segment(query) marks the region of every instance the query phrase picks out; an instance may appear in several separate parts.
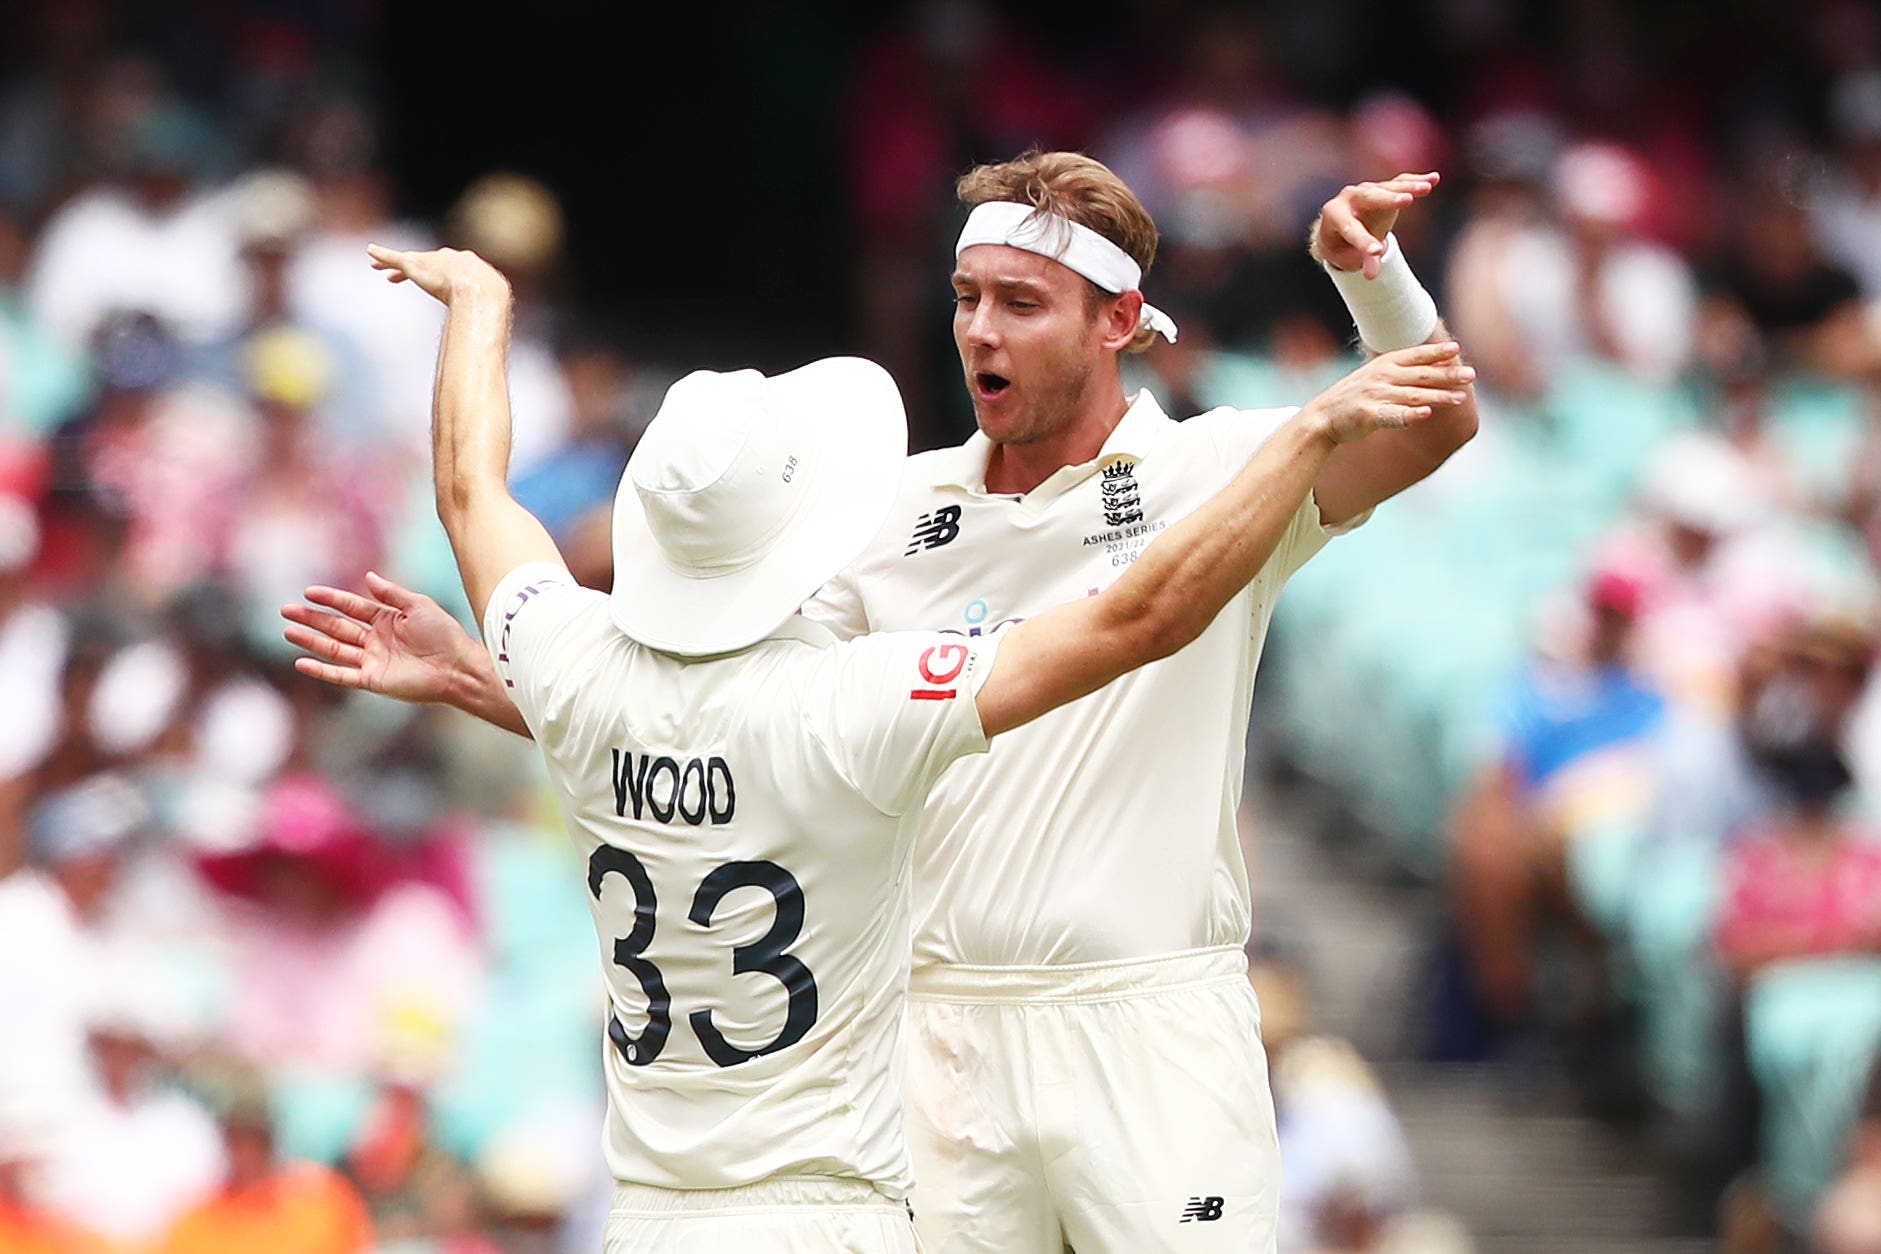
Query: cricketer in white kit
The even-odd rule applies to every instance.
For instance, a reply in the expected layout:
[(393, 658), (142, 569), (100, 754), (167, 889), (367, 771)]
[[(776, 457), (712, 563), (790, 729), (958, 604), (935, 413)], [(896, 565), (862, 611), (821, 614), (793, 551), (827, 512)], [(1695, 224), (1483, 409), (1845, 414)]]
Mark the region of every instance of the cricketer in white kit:
[[(1249, 886), (1236, 829), (1250, 700), (1263, 637), (1282, 583), (1328, 539), (1310, 496), (1292, 518), (1272, 556), (1192, 645), (1000, 739), (989, 753), (950, 768), (930, 793), (915, 848), (909, 1131), (919, 1172), (915, 1202), (926, 1246), (946, 1250), (1245, 1249), (1274, 1222), (1278, 1170), (1273, 1115), (1243, 947), (1251, 925)], [(986, 439), (912, 459), (886, 532), (807, 609), (845, 634), (913, 629), (945, 631), (966, 642), (997, 640), (1019, 621), (1111, 585), (1152, 540), (1226, 484), (1292, 411), (1219, 411), (1177, 424), (1140, 393), (1095, 460), (1062, 471), (1018, 500), (985, 492)]]
[[(902, 1104), (902, 1009), (909, 962), (910, 856), (924, 797), (952, 763), (985, 750), (988, 740), (1190, 643), (1297, 532), (1300, 503), (1341, 443), (1424, 420), (1458, 380), (1452, 345), (1422, 347), (1372, 363), (1268, 437), (1242, 474), (1128, 567), (1112, 587), (995, 634), (893, 633), (841, 643), (796, 610), (884, 525), (907, 437), (893, 383), (869, 362), (834, 358), (779, 376), (698, 372), (673, 386), (624, 475), (614, 514), (615, 587), (611, 596), (577, 587), (543, 528), (506, 493), (508, 285), (479, 258), (452, 250), (405, 254), (374, 248), (374, 265), (435, 295), (451, 309), (440, 354), (434, 437), (439, 508), (506, 695), (542, 749), (585, 873), (608, 989), (606, 1158), (619, 1184), (607, 1235), (610, 1252), (912, 1250)], [(1143, 318), (1135, 292), (1093, 322), (1094, 335), (1127, 344)], [(318, 646), (309, 674), (358, 664), (359, 656)], [(346, 634), (330, 621), (318, 625), (329, 644)]]

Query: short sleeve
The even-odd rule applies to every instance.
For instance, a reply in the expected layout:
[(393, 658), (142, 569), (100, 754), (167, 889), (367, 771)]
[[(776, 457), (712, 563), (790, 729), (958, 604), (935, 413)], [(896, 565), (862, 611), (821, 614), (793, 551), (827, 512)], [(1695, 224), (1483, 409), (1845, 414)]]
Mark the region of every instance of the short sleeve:
[(500, 581), (485, 607), (483, 634), (505, 688), (532, 731), (540, 740), (548, 695), (556, 676), (577, 661), (564, 645), (575, 622), (605, 600), (605, 594), (579, 586), (568, 570), (554, 563), (538, 562), (521, 565)]
[(900, 815), (919, 805), (935, 781), (958, 758), (986, 751), (988, 743), (974, 699), (992, 669), (998, 638), (910, 632), (871, 634), (832, 650), (832, 691), (822, 738), (848, 780), (877, 808), (886, 814)]
[[(1300, 411), (1298, 406), (1254, 410), (1216, 409), (1191, 421), (1203, 423), (1212, 436), (1229, 478), (1243, 469), (1270, 436)], [(1371, 516), (1370, 509), (1335, 527), (1326, 527), (1321, 521), (1315, 494), (1311, 491), (1298, 509), (1268, 563), (1284, 578), (1298, 570), (1332, 538), (1343, 535), (1364, 524)]]

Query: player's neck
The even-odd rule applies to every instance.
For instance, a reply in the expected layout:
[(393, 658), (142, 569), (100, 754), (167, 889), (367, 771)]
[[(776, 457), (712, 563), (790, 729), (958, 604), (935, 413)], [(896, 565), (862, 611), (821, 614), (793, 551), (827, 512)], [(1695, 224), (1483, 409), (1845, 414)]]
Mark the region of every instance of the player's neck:
[(997, 495), (1019, 495), (1031, 492), (1061, 468), (1093, 461), (1129, 408), (1120, 382), (1113, 387), (1093, 389), (1095, 395), (1083, 406), (1075, 420), (1058, 432), (1036, 441), (995, 444), (988, 459), (985, 475), (985, 491)]

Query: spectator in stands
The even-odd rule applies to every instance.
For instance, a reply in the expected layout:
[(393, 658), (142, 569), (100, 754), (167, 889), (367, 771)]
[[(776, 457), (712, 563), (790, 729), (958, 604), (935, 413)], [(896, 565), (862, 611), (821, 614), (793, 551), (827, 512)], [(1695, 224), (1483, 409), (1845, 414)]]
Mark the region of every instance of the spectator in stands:
[(498, 1254), (494, 1245), (475, 1234), (481, 1221), (481, 1202), (475, 1180), (466, 1165), (434, 1144), (426, 1089), (429, 1077), (407, 1066), (389, 1072), (372, 1098), (372, 1104), (344, 1158), (343, 1169), (367, 1206), (375, 1233), (382, 1244), (409, 1243), (442, 1254)]
[(300, 328), (281, 326), (250, 336), (244, 351), (245, 380), (258, 422), (251, 449), (211, 510), (196, 540), (216, 556), (216, 568), (259, 605), (270, 605), (310, 583), (351, 583), (382, 560), (391, 502), (398, 502), (402, 479), (363, 450), (339, 448), (319, 428), (314, 415), (333, 383), (336, 364), (321, 338)]
[(105, 578), (120, 582), (115, 614), (137, 616), (150, 613), (180, 589), (213, 571), (215, 550), (204, 542), (255, 447), (252, 418), (238, 399), (190, 379), (182, 348), (166, 324), (146, 312), (113, 315), (100, 329), (94, 346), (100, 389), (91, 410), (61, 430), (55, 445), (55, 484), (71, 504), (93, 495), (127, 524), (122, 553), (111, 554), (112, 570), (90, 573), (93, 594)]
[[(188, 342), (205, 343), (229, 333), (240, 316), (243, 297), (234, 226), (226, 201), (204, 184), (216, 140), (204, 121), (161, 88), (126, 91), (130, 101), (113, 139), (122, 146), (122, 159), (111, 180), (66, 202), (46, 225), (27, 284), (34, 316), (70, 346), (84, 346), (111, 314), (126, 310), (145, 310), (159, 317)], [(155, 73), (148, 65), (120, 63), (110, 73), (135, 78)]]
[(1727, 251), (1706, 279), (1702, 337), (1727, 343), (1752, 342), (1751, 331), (1768, 346), (1771, 366), (1776, 371), (1800, 371), (1831, 379), (1862, 379), (1881, 363), (1881, 344), (1868, 322), (1858, 281), (1849, 271), (1825, 259), (1817, 250), (1806, 209), (1786, 190), (1765, 185), (1752, 188), (1746, 208), (1732, 217)]
[(103, 985), (113, 933), (111, 909), (129, 844), (149, 818), (143, 800), (123, 777), (101, 775), (43, 797), (31, 813), (31, 864), (0, 881), (0, 1004), (7, 1010), (7, 1031), (0, 1034), (0, 1073), (15, 1083), (31, 1083), (62, 1112), (86, 1088), (85, 1047), (91, 996)]
[(230, 1090), (222, 1098), (219, 1118), (228, 1168), (216, 1194), (182, 1215), (160, 1247), (160, 1254), (339, 1254), (366, 1254), (373, 1246), (373, 1234), (368, 1214), (356, 1191), (335, 1172), (309, 1163), (284, 1163), (275, 1156), (273, 1116), (259, 1077), (241, 1077), (230, 1082)]
[(105, 982), (90, 989), (89, 1044), (96, 1082), (67, 1114), (47, 1166), (47, 1191), (51, 1207), (73, 1223), (88, 1226), (127, 1249), (150, 1249), (183, 1213), (209, 1196), (224, 1172), (222, 1143), (210, 1114), (192, 1097), (171, 1085), (163, 1069), (162, 1045), (173, 1033), (171, 1008), (165, 1005), (162, 985), (139, 965), (126, 962), (107, 972)]
[(1733, 832), (1724, 867), (1724, 891), (1716, 922), (1716, 940), (1723, 961), (1741, 982), (1766, 965), (1788, 959), (1881, 951), (1881, 843), (1845, 812), (1853, 778), (1840, 745), (1840, 724), (1865, 685), (1872, 659), (1871, 641), (1853, 625), (1834, 621), (1807, 626), (1785, 643), (1785, 673), (1762, 686), (1752, 720), (1759, 734), (1752, 751), (1778, 803), (1774, 812)]
[(1387, 1248), (1394, 1228), (1411, 1212), (1417, 1190), (1409, 1149), (1380, 1082), (1350, 1042), (1316, 1031), (1308, 979), (1298, 960), (1284, 945), (1257, 941), (1248, 973), (1262, 1006), (1262, 1038), (1269, 1056), (1281, 1153), (1281, 1208), (1279, 1249), (1285, 1254), (1354, 1254)]
[(1570, 890), (1569, 844), (1590, 833), (1642, 822), (1653, 798), (1650, 744), (1666, 713), (1663, 695), (1635, 670), (1631, 647), (1649, 589), (1640, 572), (1617, 563), (1595, 571), (1584, 592), (1584, 629), (1557, 656), (1540, 655), (1516, 680), (1504, 701), (1486, 762), (1460, 796), (1452, 823), (1457, 930), (1467, 952), (1476, 992), (1491, 1022), (1506, 1028), (1523, 1023), (1532, 1012), (1538, 929), (1548, 920), (1565, 920), (1583, 940), (1594, 941)]
[[(1515, 396), (1539, 396), (1563, 368), (1588, 359), (1603, 361), (1651, 382), (1675, 379), (1690, 355), (1696, 302), (1692, 275), (1681, 257), (1641, 233), (1655, 194), (1650, 172), (1636, 155), (1614, 144), (1581, 143), (1549, 158), (1558, 132), (1546, 118), (1515, 115), (1482, 126), (1473, 145), (1484, 173), (1491, 175), (1490, 197), (1480, 197), (1475, 217), (1459, 236), (1448, 277), (1460, 334), (1474, 337), (1478, 326), (1491, 331), (1482, 364), (1487, 376)], [(1546, 162), (1545, 183), (1536, 168)]]
[(204, 857), (201, 870), (225, 895), (230, 911), (235, 970), (225, 1041), (239, 1056), (258, 1066), (293, 1067), (316, 1076), (361, 1076), (378, 1055), (386, 1034), (403, 1014), (434, 1017), (448, 1032), (476, 1006), (480, 969), (474, 941), (451, 902), (436, 888), (413, 881), (386, 887), (383, 854), (331, 783), (304, 773), (282, 778), (264, 794), (257, 840), (244, 849)]
[(1838, 615), (1819, 613), (1746, 650), (1740, 666), (1730, 718), (1722, 722), (1683, 714), (1669, 723), (1659, 746), (1659, 801), (1651, 824), (1652, 840), (1656, 846), (1712, 851), (1721, 857), (1740, 836), (1775, 824), (1789, 807), (1780, 773), (1797, 746), (1810, 746), (1813, 765), (1829, 769), (1842, 760), (1822, 754), (1825, 745), (1839, 749), (1871, 668), (1871, 645), (1867, 633)]
[(559, 543), (566, 546), (583, 517), (601, 508), (610, 514), (620, 475), (647, 420), (637, 388), (634, 368), (613, 342), (601, 333), (570, 333), (560, 348), (560, 365), (567, 382), (571, 407), (565, 440), (527, 467), (516, 461), (512, 487), (518, 501), (537, 514)]
[(1637, 517), (1609, 534), (1599, 545), (1604, 560), (1623, 561), (1641, 572), (1648, 591), (1641, 604), (1635, 662), (1671, 699), (1713, 713), (1727, 710), (1740, 657), (1751, 640), (1768, 633), (1813, 594), (1807, 583), (1809, 567), (1776, 522), (1767, 470), (1721, 436), (1692, 431), (1667, 438), (1655, 448), (1639, 479)]
[(1520, 279), (1511, 269), (1522, 242), (1551, 221), (1547, 189), (1551, 169), (1565, 141), (1559, 123), (1543, 112), (1525, 109), (1496, 112), (1477, 120), (1466, 132), (1464, 150), (1470, 193), (1467, 214), (1452, 247), (1443, 285), (1449, 296), (1450, 321), (1469, 339), (1482, 383), (1512, 398), (1533, 399), (1547, 382), (1533, 347), (1504, 316), (1504, 291)]
[(300, 130), (295, 165), (311, 184), (315, 205), (312, 227), (300, 237), (287, 270), (289, 309), (295, 324), (342, 333), (348, 341), (347, 359), (362, 362), (372, 404), (368, 429), (378, 433), (383, 455), (395, 455), (421, 465), (428, 449), (432, 357), (443, 322), (433, 309), (415, 309), (366, 270), (362, 276), (358, 260), (369, 241), (404, 250), (434, 247), (434, 234), (423, 225), (395, 217), (392, 185), (381, 166), (375, 118), (360, 102), (333, 96), (313, 103)]

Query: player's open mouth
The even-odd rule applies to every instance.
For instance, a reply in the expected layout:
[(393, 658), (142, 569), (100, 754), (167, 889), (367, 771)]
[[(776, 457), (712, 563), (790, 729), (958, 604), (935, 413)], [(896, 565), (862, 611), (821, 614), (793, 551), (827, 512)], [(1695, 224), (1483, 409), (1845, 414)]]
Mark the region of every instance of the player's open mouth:
[(981, 371), (974, 374), (976, 389), (983, 398), (991, 399), (1000, 395), (1010, 387), (1010, 381), (1006, 378), (991, 372)]

